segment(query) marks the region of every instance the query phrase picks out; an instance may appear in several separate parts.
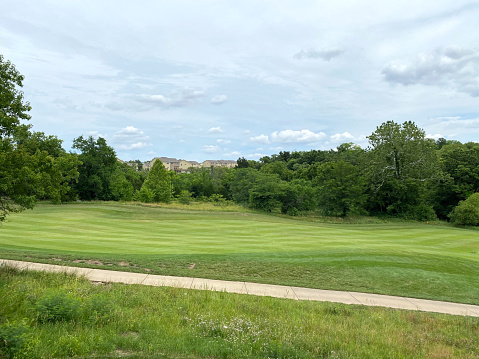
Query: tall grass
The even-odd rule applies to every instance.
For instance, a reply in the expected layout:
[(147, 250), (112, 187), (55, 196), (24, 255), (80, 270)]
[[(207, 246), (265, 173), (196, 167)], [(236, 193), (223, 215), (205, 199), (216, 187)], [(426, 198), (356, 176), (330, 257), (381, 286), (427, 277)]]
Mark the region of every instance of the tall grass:
[[(472, 358), (479, 356), (479, 319), (475, 318), (326, 303), (307, 302), (215, 292), (116, 284), (94, 285), (83, 279), (63, 274), (26, 272), (0, 267), (0, 351), (5, 358), (62, 358), (66, 357), (103, 358), (115, 357), (138, 358), (382, 358)], [(45, 303), (50, 303), (56, 301), (57, 313), (68, 312), (63, 316), (59, 314), (55, 320), (45, 320)], [(77, 309), (74, 315), (69, 315), (72, 301)]]

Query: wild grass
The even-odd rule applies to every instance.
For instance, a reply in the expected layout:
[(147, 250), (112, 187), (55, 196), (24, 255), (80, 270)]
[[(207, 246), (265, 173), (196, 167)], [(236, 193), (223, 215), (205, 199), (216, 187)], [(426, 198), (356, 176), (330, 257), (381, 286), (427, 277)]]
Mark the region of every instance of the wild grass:
[[(33, 210), (13, 215), (0, 228), (0, 257), (4, 258), (162, 274), (281, 284), (317, 288), (365, 292), (479, 304), (479, 237), (476, 231), (432, 223), (423, 223), (377, 219), (373, 222), (363, 223), (364, 219), (344, 220), (340, 223), (319, 223), (316, 218), (291, 218), (261, 214), (235, 207), (216, 211), (182, 205), (155, 206), (93, 202), (56, 206), (43, 204)], [(213, 208), (213, 204), (204, 204)]]
[[(111, 358), (115, 357), (132, 358), (473, 358), (479, 356), (479, 319), (475, 318), (316, 302), (299, 302), (291, 300), (204, 291), (112, 284), (94, 286), (87, 280), (68, 275), (37, 272), (20, 272), (10, 268), (0, 267), (0, 350), (4, 358)], [(60, 298), (55, 307), (60, 312), (75, 302), (76, 315), (59, 316), (56, 320), (44, 320), (44, 303), (52, 302), (52, 298)], [(107, 314), (96, 320), (98, 311)]]

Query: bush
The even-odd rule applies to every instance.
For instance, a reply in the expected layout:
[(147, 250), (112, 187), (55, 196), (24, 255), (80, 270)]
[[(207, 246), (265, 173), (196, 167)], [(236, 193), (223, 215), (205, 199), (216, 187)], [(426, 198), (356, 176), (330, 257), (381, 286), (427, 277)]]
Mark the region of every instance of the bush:
[(297, 208), (295, 207), (290, 207), (287, 211), (287, 215), (292, 216), (298, 216), (299, 214), (299, 212)]
[(61, 292), (57, 292), (48, 295), (38, 300), (36, 304), (36, 308), (38, 315), (38, 320), (43, 323), (45, 322), (49, 322), (70, 321), (79, 317), (80, 313), (80, 303), (79, 299), (71, 297)]
[(449, 215), (452, 222), (457, 225), (468, 225), (475, 226), (479, 225), (479, 193), (475, 193), (464, 201), (460, 201), (458, 205), (453, 210)]
[(414, 219), (421, 221), (430, 221), (437, 220), (437, 216), (433, 208), (424, 204), (420, 204), (414, 208), (414, 212), (413, 215)]
[(0, 326), (0, 358), (14, 358), (17, 352), (23, 348), (26, 336), (28, 331), (28, 327), (23, 323), (18, 324), (16, 323), (7, 323)]
[(87, 304), (84, 311), (85, 315), (89, 322), (94, 324), (103, 323), (107, 322), (112, 316), (115, 310), (114, 306), (108, 298), (102, 295), (96, 295), (91, 298)]
[(190, 204), (192, 201), (192, 193), (187, 190), (182, 190), (178, 196), (178, 202), (182, 204)]

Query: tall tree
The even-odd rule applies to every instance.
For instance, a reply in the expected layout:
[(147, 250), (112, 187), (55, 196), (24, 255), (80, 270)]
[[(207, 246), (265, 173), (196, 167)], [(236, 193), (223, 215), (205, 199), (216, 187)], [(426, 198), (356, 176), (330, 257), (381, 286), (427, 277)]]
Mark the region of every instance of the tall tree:
[(33, 208), (37, 196), (42, 192), (40, 175), (36, 170), (39, 158), (31, 155), (22, 146), (17, 144), (13, 137), (18, 131), (27, 131), (28, 127), (20, 121), (31, 119), (28, 113), (31, 109), (30, 104), (24, 100), (22, 90), (24, 77), (18, 72), (13, 64), (0, 55), (0, 222), (4, 220), (9, 213), (20, 211), (26, 208)]
[(343, 217), (350, 213), (360, 213), (364, 210), (366, 182), (365, 178), (360, 172), (359, 168), (342, 160), (320, 164), (318, 168), (318, 173), (313, 182), (317, 187), (319, 206), (327, 215), (341, 216)]
[(82, 163), (78, 168), (79, 174), (78, 182), (75, 187), (81, 200), (108, 200), (112, 199), (112, 191), (111, 186), (112, 176), (117, 168), (117, 161), (115, 152), (113, 148), (107, 145), (106, 140), (101, 137), (95, 140), (92, 136), (85, 138), (81, 136), (73, 140), (73, 148), (80, 151), (79, 158)]
[(138, 199), (144, 202), (162, 202), (169, 203), (172, 198), (173, 188), (169, 171), (167, 171), (163, 164), (160, 160), (156, 160), (153, 165), (148, 174), (148, 176), (142, 186), (140, 191), (138, 195)]
[(399, 124), (392, 121), (388, 121), (377, 127), (376, 131), (368, 137), (370, 145), (368, 154), (369, 158), (369, 181), (371, 188), (369, 203), (373, 211), (386, 211), (392, 214), (410, 215), (420, 203), (424, 204), (425, 197), (423, 195), (426, 184), (439, 177), (439, 170), (434, 140), (425, 139), (425, 132), (410, 121)]

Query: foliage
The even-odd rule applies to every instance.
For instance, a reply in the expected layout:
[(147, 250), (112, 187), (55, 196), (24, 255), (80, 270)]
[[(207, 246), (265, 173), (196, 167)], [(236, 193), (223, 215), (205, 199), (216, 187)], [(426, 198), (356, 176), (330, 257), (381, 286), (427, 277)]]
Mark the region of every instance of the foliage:
[(319, 205), (327, 215), (334, 215), (343, 217), (350, 213), (360, 213), (364, 211), (363, 207), (365, 202), (365, 193), (366, 183), (365, 178), (361, 174), (358, 167), (352, 165), (342, 160), (324, 163), (319, 166), (317, 170), (318, 172), (317, 176), (314, 180), (318, 193)]
[(0, 325), (0, 358), (15, 358), (16, 354), (23, 348), (29, 330), (27, 325), (23, 322), (16, 323), (16, 322), (11, 323), (7, 323)]
[(464, 225), (479, 226), (479, 193), (474, 193), (464, 201), (460, 201), (457, 207), (456, 206), (450, 215), (451, 221), (455, 224), (460, 225)]
[(178, 196), (178, 202), (182, 204), (190, 204), (192, 201), (192, 197), (191, 192), (190, 192), (187, 190), (182, 190)]
[(76, 298), (61, 291), (53, 292), (41, 298), (36, 302), (35, 307), (38, 317), (39, 322), (43, 323), (48, 322), (70, 321), (74, 319), (79, 319), (80, 315), (80, 301)]
[(153, 202), (160, 202), (169, 203), (172, 198), (172, 189), (171, 177), (161, 161), (157, 160), (149, 171), (148, 176), (143, 184), (139, 193), (139, 199), (144, 202), (150, 203)]
[(368, 138), (370, 143), (368, 176), (370, 185), (369, 202), (371, 210), (406, 216), (414, 212), (414, 207), (426, 201), (422, 195), (426, 186), (440, 176), (437, 158), (435, 150), (436, 146), (434, 141), (425, 138), (425, 133), (412, 122), (405, 122), (401, 125), (389, 120), (380, 126)]
[(78, 157), (82, 164), (78, 166), (79, 175), (78, 182), (75, 187), (81, 200), (108, 200), (112, 199), (112, 190), (111, 186), (112, 176), (117, 167), (116, 153), (112, 147), (108, 146), (105, 139), (100, 137), (95, 140), (91, 135), (87, 138), (81, 136), (73, 140), (73, 148), (81, 152)]

